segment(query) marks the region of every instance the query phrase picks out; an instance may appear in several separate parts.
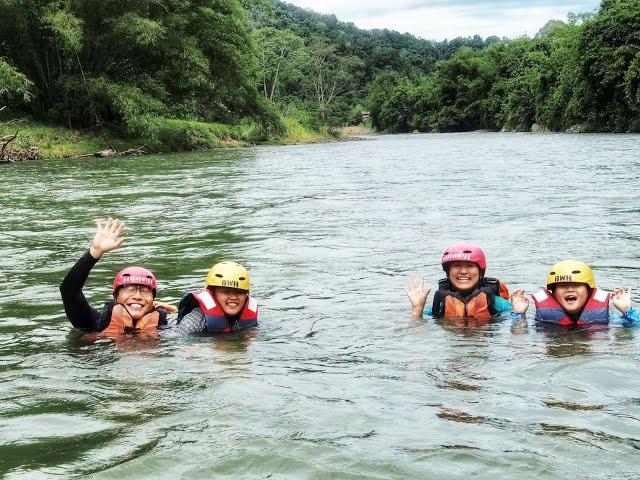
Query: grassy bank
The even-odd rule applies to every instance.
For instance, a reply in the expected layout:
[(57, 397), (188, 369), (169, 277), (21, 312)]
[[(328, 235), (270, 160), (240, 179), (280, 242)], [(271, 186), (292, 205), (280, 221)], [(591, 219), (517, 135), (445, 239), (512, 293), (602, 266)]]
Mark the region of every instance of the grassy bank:
[(259, 125), (251, 122), (235, 125), (178, 120), (155, 117), (141, 117), (131, 126), (132, 136), (124, 138), (105, 128), (80, 131), (59, 126), (47, 125), (27, 119), (0, 120), (0, 137), (17, 134), (17, 138), (10, 143), (11, 148), (25, 150), (36, 147), (40, 158), (71, 158), (111, 149), (120, 152), (141, 147), (145, 152), (154, 153), (207, 150), (211, 149), (237, 147), (261, 144), (283, 144), (310, 143), (334, 140), (341, 134), (327, 129), (316, 131), (306, 128), (294, 119), (284, 118), (285, 132), (282, 136), (268, 138), (262, 132)]

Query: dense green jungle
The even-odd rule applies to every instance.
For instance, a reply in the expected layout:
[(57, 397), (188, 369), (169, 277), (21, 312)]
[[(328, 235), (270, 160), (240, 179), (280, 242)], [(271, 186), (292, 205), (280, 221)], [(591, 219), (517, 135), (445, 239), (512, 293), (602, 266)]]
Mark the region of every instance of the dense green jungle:
[[(387, 30), (362, 30), (331, 15), (322, 15), (275, 0), (128, 0), (0, 0), (0, 136), (7, 142), (8, 135), (18, 136), (21, 121), (38, 127), (43, 137), (52, 125), (95, 137), (143, 143), (149, 151), (193, 150), (243, 142), (305, 140), (305, 132), (331, 133), (334, 127), (370, 122), (373, 129), (384, 132), (497, 130), (516, 131), (640, 132), (640, 0), (603, 0), (597, 12), (570, 14), (565, 21), (551, 20), (532, 38), (459, 38), (437, 42)], [(29, 138), (23, 138), (23, 147), (29, 146)]]

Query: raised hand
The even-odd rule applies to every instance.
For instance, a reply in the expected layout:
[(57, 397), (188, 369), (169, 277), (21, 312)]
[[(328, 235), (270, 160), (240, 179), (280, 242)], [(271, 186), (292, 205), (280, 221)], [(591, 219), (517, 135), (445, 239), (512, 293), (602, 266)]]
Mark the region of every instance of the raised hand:
[(627, 289), (626, 291), (622, 288), (616, 288), (612, 294), (612, 301), (616, 309), (617, 309), (623, 314), (627, 313), (631, 307), (631, 289)]
[(96, 220), (97, 229), (91, 244), (90, 251), (91, 256), (96, 259), (100, 259), (102, 255), (119, 247), (125, 240), (121, 235), (125, 227), (124, 222), (122, 222), (118, 219), (113, 219), (109, 217), (104, 224), (99, 220)]
[(424, 290), (424, 278), (421, 274), (420, 276), (410, 276), (408, 282), (408, 286), (404, 289), (412, 305), (412, 316), (417, 317), (422, 317), (424, 308), (431, 289)]
[(512, 292), (510, 296), (510, 300), (512, 305), (512, 313), (526, 313), (529, 306), (529, 298), (525, 294), (524, 289), (519, 289)]

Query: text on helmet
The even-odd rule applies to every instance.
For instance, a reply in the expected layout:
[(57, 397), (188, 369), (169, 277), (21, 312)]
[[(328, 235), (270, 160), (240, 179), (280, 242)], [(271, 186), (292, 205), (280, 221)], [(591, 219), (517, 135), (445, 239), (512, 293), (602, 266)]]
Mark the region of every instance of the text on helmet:
[(221, 282), (222, 286), (226, 287), (239, 288), (239, 282), (234, 280), (224, 280), (224, 278)]
[(467, 253), (451, 253), (453, 254), (449, 254), (445, 255), (444, 259), (447, 260), (462, 260), (464, 261), (471, 260), (471, 254)]
[(572, 282), (572, 275), (557, 275), (556, 274), (554, 283)]
[(153, 280), (151, 278), (143, 276), (131, 275), (127, 275), (123, 277), (123, 283), (128, 284), (136, 284), (151, 285), (153, 284)]

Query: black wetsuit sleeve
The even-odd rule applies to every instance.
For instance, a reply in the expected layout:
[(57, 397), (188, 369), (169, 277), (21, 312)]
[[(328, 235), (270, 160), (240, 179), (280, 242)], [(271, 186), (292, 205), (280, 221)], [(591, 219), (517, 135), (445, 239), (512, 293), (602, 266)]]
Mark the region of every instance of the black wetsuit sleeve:
[(69, 271), (60, 285), (60, 290), (66, 315), (74, 327), (79, 328), (93, 330), (99, 330), (101, 326), (100, 316), (102, 315), (95, 309), (90, 306), (82, 291), (91, 270), (98, 260), (92, 257), (88, 250)]

